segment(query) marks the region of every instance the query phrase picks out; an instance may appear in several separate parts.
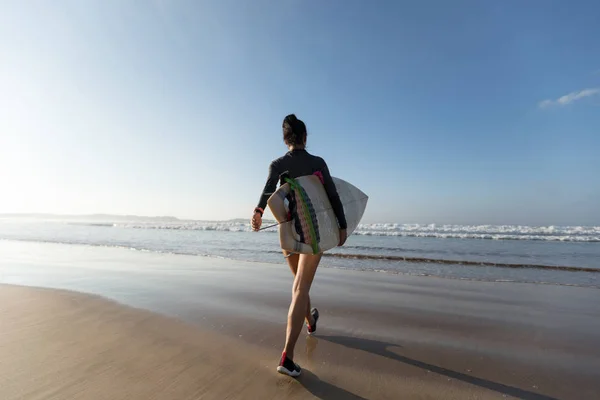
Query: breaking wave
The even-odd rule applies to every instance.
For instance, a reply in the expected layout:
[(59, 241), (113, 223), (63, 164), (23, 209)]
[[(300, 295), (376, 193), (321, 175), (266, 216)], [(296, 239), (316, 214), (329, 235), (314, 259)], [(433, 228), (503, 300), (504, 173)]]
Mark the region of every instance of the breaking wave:
[[(379, 223), (381, 224), (360, 224), (353, 234), (367, 236), (386, 236), (432, 238), (446, 239), (450, 238), (461, 239), (514, 240), (558, 241), (575, 242), (600, 242), (600, 226), (534, 226), (512, 225), (457, 225)], [(249, 223), (238, 221), (208, 222), (198, 221), (190, 222), (164, 223), (128, 223), (114, 224), (114, 226), (125, 228), (142, 229), (189, 230), (210, 231), (246, 232), (252, 231)], [(276, 223), (274, 221), (263, 221), (263, 228)], [(276, 230), (276, 226), (264, 230), (267, 232)]]
[(596, 242), (600, 242), (600, 226), (534, 226), (512, 225), (448, 225), (426, 224), (386, 224), (361, 224), (355, 233), (360, 235), (418, 237), (473, 239), (508, 240), (532, 240), (555, 241)]

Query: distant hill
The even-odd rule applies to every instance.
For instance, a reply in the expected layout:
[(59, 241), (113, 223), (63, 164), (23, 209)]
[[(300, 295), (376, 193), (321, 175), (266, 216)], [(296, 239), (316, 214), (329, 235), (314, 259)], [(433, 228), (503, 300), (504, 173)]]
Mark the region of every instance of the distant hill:
[(6, 218), (17, 219), (21, 218), (26, 219), (61, 220), (94, 221), (104, 221), (119, 222), (123, 221), (132, 222), (144, 221), (163, 222), (176, 222), (180, 221), (178, 218), (170, 216), (162, 216), (152, 217), (132, 215), (122, 215), (100, 214), (78, 215), (65, 215), (57, 214), (35, 213), (22, 213), (18, 214), (0, 214), (0, 218)]
[[(124, 222), (167, 223), (194, 223), (201, 222), (216, 223), (220, 222), (233, 223), (247, 223), (251, 220), (248, 218), (238, 218), (227, 220), (197, 220), (187, 219), (183, 220), (172, 216), (153, 216), (123, 215), (101, 214), (74, 215), (60, 214), (36, 213), (0, 213), (0, 219), (34, 219), (43, 220), (66, 221), (104, 222)], [(263, 219), (263, 225), (274, 223), (277, 221), (267, 219)]]

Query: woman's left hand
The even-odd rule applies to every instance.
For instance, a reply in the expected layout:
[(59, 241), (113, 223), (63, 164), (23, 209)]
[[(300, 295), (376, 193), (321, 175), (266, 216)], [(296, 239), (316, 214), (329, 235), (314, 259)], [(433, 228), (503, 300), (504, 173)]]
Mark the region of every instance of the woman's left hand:
[(255, 212), (251, 220), (251, 224), (252, 228), (254, 231), (258, 231), (260, 228), (262, 224), (262, 217), (260, 213), (259, 212)]

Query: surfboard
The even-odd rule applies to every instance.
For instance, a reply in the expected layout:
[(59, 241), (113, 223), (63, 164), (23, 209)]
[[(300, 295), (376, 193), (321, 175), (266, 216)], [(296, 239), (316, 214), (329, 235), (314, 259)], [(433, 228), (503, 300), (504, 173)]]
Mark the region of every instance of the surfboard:
[[(324, 187), (320, 179), (315, 175), (308, 175), (293, 179), (282, 185), (272, 194), (267, 202), (268, 206), (279, 225), (278, 229), (281, 248), (293, 253), (317, 254), (331, 249), (339, 245), (339, 225)], [(364, 213), (368, 200), (368, 196), (355, 186), (337, 177), (332, 177), (344, 209), (347, 225), (347, 236), (351, 235), (358, 225)]]

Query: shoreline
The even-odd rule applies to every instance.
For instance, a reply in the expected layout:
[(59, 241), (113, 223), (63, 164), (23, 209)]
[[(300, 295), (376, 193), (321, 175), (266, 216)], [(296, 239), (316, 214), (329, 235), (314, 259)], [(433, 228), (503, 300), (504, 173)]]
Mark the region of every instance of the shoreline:
[[(520, 280), (471, 278), (442, 275), (437, 275), (426, 273), (421, 274), (399, 271), (374, 268), (342, 267), (324, 264), (320, 268), (354, 272), (386, 274), (410, 277), (435, 278), (445, 280), (469, 281), (487, 283), (503, 283), (560, 286), (593, 289), (600, 289), (600, 284), (586, 284)], [(235, 263), (242, 263), (277, 266), (281, 264), (276, 262), (253, 260), (244, 260), (209, 254), (193, 254), (173, 252), (165, 252), (122, 246), (108, 246), (83, 243), (70, 243), (50, 241), (38, 241), (23, 239), (8, 239), (0, 238), (0, 242), (10, 242), (49, 245), (72, 246), (81, 246), (93, 248), (105, 248), (178, 257), (194, 257), (228, 261)], [(600, 269), (584, 267), (578, 267), (534, 265), (527, 267), (513, 266), (513, 264), (505, 264), (471, 261), (464, 263), (452, 260), (436, 259), (440, 265), (454, 265), (472, 267), (487, 267), (530, 270), (531, 269), (550, 270), (571, 273), (600, 273)], [(425, 259), (417, 257), (375, 256), (367, 256), (376, 260), (386, 260), (390, 257), (394, 259), (401, 259), (408, 263), (428, 263)], [(323, 258), (352, 258), (357, 255), (340, 253), (326, 253)]]

